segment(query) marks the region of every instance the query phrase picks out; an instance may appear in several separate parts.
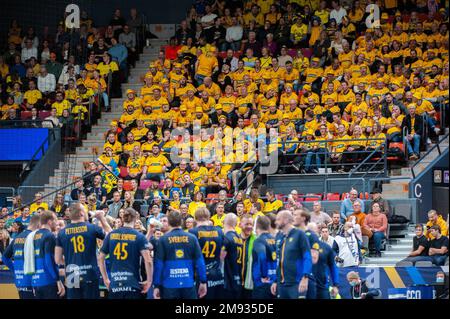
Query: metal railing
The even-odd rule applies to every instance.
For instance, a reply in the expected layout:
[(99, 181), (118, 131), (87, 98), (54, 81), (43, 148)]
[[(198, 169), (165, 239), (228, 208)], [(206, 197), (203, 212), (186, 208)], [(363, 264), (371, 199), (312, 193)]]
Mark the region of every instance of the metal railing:
[[(25, 175), (32, 169), (33, 165), (36, 161), (38, 161), (44, 157), (46, 153), (46, 151), (50, 148), (51, 144), (55, 142), (56, 138), (55, 129), (49, 129), (49, 133), (47, 137), (46, 138), (36, 150), (32, 157), (31, 158), (27, 163), (23, 169), (19, 176), (19, 181), (20, 179), (21, 183), (25, 181)], [(36, 158), (40, 155), (40, 159)]]
[[(309, 148), (302, 152), (298, 146), (294, 153), (287, 153), (282, 155), (284, 156), (294, 158), (300, 156), (306, 156), (307, 153), (311, 151), (317, 156), (321, 156), (323, 160), (320, 167), (325, 168), (325, 172), (328, 172), (327, 168), (340, 167), (350, 167), (350, 175), (352, 175), (361, 169), (365, 167), (366, 174), (383, 162), (383, 171), (386, 171), (387, 163), (386, 150), (385, 145), (387, 145), (387, 140), (382, 138), (361, 138), (359, 139), (336, 139), (319, 141), (313, 140), (309, 141), (305, 140), (301, 141), (284, 141), (273, 143), (269, 143), (268, 145), (280, 144), (284, 145), (295, 144), (301, 145), (308, 144), (318, 144), (322, 145), (315, 150)], [(374, 149), (369, 150), (364, 146), (364, 150), (354, 151), (349, 151), (345, 150), (341, 152), (333, 152), (331, 145), (337, 142), (343, 142), (351, 145), (352, 142), (357, 142), (360, 141), (378, 141), (383, 143)], [(349, 155), (352, 154), (359, 154), (365, 157), (356, 162), (343, 162), (342, 159), (345, 155)], [(331, 156), (332, 154), (342, 155), (341, 159), (336, 163), (330, 162)], [(280, 167), (289, 167), (292, 165), (280, 165)], [(311, 166), (316, 166), (316, 163), (311, 163)], [(372, 158), (375, 162), (369, 162)], [(370, 169), (366, 169), (368, 165)], [(376, 155), (380, 156), (378, 159)]]
[(411, 166), (411, 172), (414, 179), (416, 178), (416, 175), (414, 169), (416, 166), (423, 162), (426, 157), (432, 152), (437, 149), (440, 157), (441, 153), (441, 143), (449, 137), (449, 133), (448, 133), (443, 136), (443, 137), (439, 139), (437, 143), (431, 148), (417, 161)]

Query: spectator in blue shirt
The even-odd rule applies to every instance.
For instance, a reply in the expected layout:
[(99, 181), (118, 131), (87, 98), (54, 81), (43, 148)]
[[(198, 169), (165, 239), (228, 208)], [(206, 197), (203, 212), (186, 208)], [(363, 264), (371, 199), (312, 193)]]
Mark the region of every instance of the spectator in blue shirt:
[(112, 46), (108, 51), (108, 53), (112, 56), (113, 60), (117, 60), (117, 62), (119, 65), (120, 69), (122, 69), (126, 68), (126, 66), (128, 54), (127, 48), (123, 45), (119, 43), (118, 42), (115, 38), (111, 39)]
[(352, 189), (349, 193), (349, 198), (346, 199), (342, 201), (340, 211), (342, 223), (346, 221), (348, 216), (350, 216), (353, 212), (353, 206), (354, 202), (358, 202), (357, 201), (361, 203), (361, 211), (365, 213), (365, 209), (364, 202), (360, 199), (358, 197), (358, 192), (356, 189)]

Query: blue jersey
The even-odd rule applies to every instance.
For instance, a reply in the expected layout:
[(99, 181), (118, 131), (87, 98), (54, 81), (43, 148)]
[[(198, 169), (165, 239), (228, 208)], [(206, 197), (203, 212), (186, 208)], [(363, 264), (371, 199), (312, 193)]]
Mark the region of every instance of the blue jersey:
[(243, 241), (241, 237), (234, 231), (228, 231), (224, 236), (224, 248), (226, 252), (226, 256), (224, 262), (224, 288), (228, 290), (236, 290), (242, 286), (241, 275), (242, 266), (243, 248)]
[(200, 226), (189, 230), (189, 232), (196, 236), (199, 242), (200, 247), (205, 260), (208, 282), (209, 280), (209, 285), (218, 285), (223, 284), (223, 275), (221, 269), (221, 265), (220, 256), (221, 252), (224, 242), (224, 237), (223, 232), (221, 228), (217, 226)]
[(276, 243), (274, 238), (271, 234), (267, 233), (263, 233), (255, 240), (253, 244), (252, 257), (252, 271), (253, 281), (256, 288), (264, 284), (262, 281), (263, 278), (269, 279), (271, 284), (276, 281), (277, 260), (276, 251)]
[(30, 230), (24, 230), (22, 233), (18, 234), (15, 238), (6, 249), (3, 254), (2, 259), (3, 263), (12, 271), (14, 272), (15, 279), (15, 283), (16, 287), (20, 288), (25, 287), (31, 287), (31, 275), (24, 275), (24, 246), (26, 238), (31, 232)]
[(317, 241), (319, 242), (313, 244), (312, 248), (318, 250), (319, 256), (317, 263), (313, 265), (313, 273), (315, 282), (317, 287), (323, 289), (328, 289), (330, 285), (329, 286), (330, 278), (333, 285), (336, 286), (339, 284), (339, 272), (335, 262), (335, 253), (333, 249), (326, 243), (322, 241)]
[(134, 229), (126, 227), (122, 227), (109, 233), (105, 239), (101, 250), (105, 255), (109, 255), (110, 271), (110, 279), (111, 283), (110, 288), (112, 292), (122, 292), (133, 291), (131, 292), (141, 291), (140, 279), (140, 259), (142, 251), (149, 249), (150, 245), (144, 235)]
[(278, 263), (277, 272), (277, 279), (282, 284), (298, 284), (303, 276), (312, 276), (312, 265), (310, 247), (308, 239), (304, 232), (300, 229), (292, 228), (286, 237), (281, 231), (277, 235), (277, 265)]
[(59, 269), (54, 260), (54, 254), (56, 243), (56, 239), (52, 232), (47, 229), (41, 229), (36, 232), (34, 239), (35, 259), (35, 272), (32, 276), (32, 287), (40, 287), (49, 285), (54, 284), (59, 280)]
[(104, 232), (99, 226), (84, 222), (79, 223), (70, 224), (59, 232), (56, 241), (56, 246), (61, 247), (63, 250), (66, 269), (66, 278), (72, 278), (73, 274), (76, 274), (80, 281), (84, 281), (88, 282), (97, 281), (99, 277), (99, 272), (97, 264), (97, 256), (96, 252), (97, 242), (97, 238), (102, 240), (106, 237)]
[(21, 223), (26, 229), (29, 226), (31, 218), (31, 216), (29, 216), (25, 219), (24, 220), (22, 216), (17, 217), (14, 221), (14, 222), (19, 223)]
[(166, 234), (159, 239), (154, 261), (154, 275), (153, 282), (155, 287), (176, 288), (192, 288), (195, 284), (195, 271), (201, 283), (207, 283), (205, 262), (197, 239), (194, 235), (184, 231), (177, 227)]

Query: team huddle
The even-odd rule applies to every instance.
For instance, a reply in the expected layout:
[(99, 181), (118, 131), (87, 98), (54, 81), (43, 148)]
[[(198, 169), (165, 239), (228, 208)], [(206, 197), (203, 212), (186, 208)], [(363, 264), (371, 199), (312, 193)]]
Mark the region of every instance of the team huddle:
[(32, 216), (28, 228), (18, 235), (5, 251), (3, 261), (14, 273), (16, 286), (21, 299), (55, 299), (59, 298), (78, 299), (98, 299), (101, 295), (101, 288), (105, 286), (107, 297), (111, 299), (194, 299), (198, 298), (215, 299), (295, 299), (299, 298), (316, 299), (339, 298), (339, 278), (333, 249), (326, 243), (319, 240), (316, 227), (312, 224), (306, 228), (302, 227), (302, 210), (291, 211), (283, 210), (273, 216), (253, 216), (247, 213), (239, 217), (232, 213), (226, 214), (223, 220), (223, 228), (212, 225), (210, 213), (206, 207), (198, 208), (195, 213), (195, 226), (187, 231), (182, 229), (183, 217), (179, 211), (171, 211), (161, 219), (162, 224), (160, 236), (145, 235), (134, 228), (139, 215), (132, 207), (124, 210), (122, 227), (112, 230), (106, 219), (103, 210), (89, 216), (83, 205), (76, 203), (71, 205), (69, 214), (70, 224), (57, 232), (57, 218), (55, 212), (47, 211)]

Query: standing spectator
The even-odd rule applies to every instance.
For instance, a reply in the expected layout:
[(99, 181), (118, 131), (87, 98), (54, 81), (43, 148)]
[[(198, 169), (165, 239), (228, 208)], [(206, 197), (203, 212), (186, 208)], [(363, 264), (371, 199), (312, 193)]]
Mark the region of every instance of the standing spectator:
[(381, 246), (382, 240), (386, 238), (387, 225), (388, 223), (386, 215), (381, 211), (381, 206), (377, 203), (373, 203), (372, 206), (371, 211), (366, 217), (363, 224), (364, 228), (368, 228), (372, 233), (372, 237), (375, 247), (375, 257), (381, 257)]
[(61, 63), (56, 60), (57, 58), (57, 56), (53, 51), (50, 55), (50, 60), (46, 62), (46, 67), (49, 74), (53, 74), (55, 78), (55, 79), (59, 79), (60, 76), (62, 72), (63, 66)]
[(436, 225), (440, 227), (441, 233), (444, 236), (448, 236), (448, 227), (446, 222), (442, 216), (438, 214), (436, 210), (430, 210), (428, 213), (428, 221), (426, 225), (425, 233), (426, 237), (430, 240), (434, 238), (432, 234), (429, 230), (432, 226)]
[(328, 225), (329, 234), (333, 237), (335, 237), (343, 232), (343, 228), (344, 226), (341, 222), (341, 216), (339, 212), (338, 211), (334, 211), (332, 215), (332, 222), (329, 224)]
[(358, 266), (360, 263), (360, 244), (354, 232), (353, 224), (350, 222), (346, 222), (343, 229), (343, 233), (336, 236), (335, 241), (333, 245), (333, 249), (335, 250), (337, 256), (336, 262), (339, 267), (345, 267)]
[(409, 114), (404, 117), (402, 124), (402, 130), (406, 127), (406, 135), (405, 140), (408, 152), (409, 160), (413, 161), (419, 159), (420, 155), (420, 149), (421, 139), (423, 135), (423, 121), (422, 116), (416, 115), (416, 108), (415, 104), (410, 104), (408, 107)]
[(424, 234), (423, 224), (417, 224), (415, 227), (415, 235), (413, 238), (413, 247), (407, 258), (406, 258), (401, 261), (409, 261), (413, 263), (413, 266), (417, 261), (424, 260), (424, 257), (428, 256), (429, 242)]
[(123, 34), (122, 32), (119, 36), (119, 43), (123, 45), (127, 48), (128, 54), (128, 63), (134, 67), (137, 59), (136, 42), (136, 35), (135, 33), (130, 31), (130, 27), (126, 24), (123, 29)]
[(225, 51), (229, 48), (230, 48), (234, 51), (238, 51), (239, 50), (241, 46), (241, 42), (243, 35), (243, 29), (241, 25), (240, 26), (236, 17), (232, 17), (232, 24), (231, 26), (227, 28), (225, 37), (226, 41), (221, 51)]
[(217, 17), (217, 15), (212, 12), (212, 9), (210, 5), (206, 5), (205, 8), (205, 14), (200, 20), (202, 26), (204, 30), (206, 30), (210, 28), (214, 25), (214, 22)]
[(344, 221), (348, 219), (346, 218), (352, 214), (354, 209), (353, 208), (355, 202), (359, 202), (361, 205), (361, 211), (364, 212), (365, 210), (364, 202), (360, 199), (358, 197), (358, 191), (355, 189), (351, 189), (349, 193), (349, 197), (345, 199), (342, 201), (340, 210), (341, 216), (342, 221)]
[(114, 14), (109, 23), (110, 26), (112, 26), (114, 33), (114, 37), (116, 37), (117, 38), (122, 31), (123, 27), (126, 23), (125, 19), (121, 16), (121, 12), (120, 9), (116, 9), (114, 12)]
[(128, 52), (126, 47), (118, 42), (116, 38), (115, 37), (111, 39), (111, 43), (112, 45), (108, 52), (111, 56), (113, 60), (116, 60), (121, 70), (125, 70), (125, 74), (127, 74), (127, 62)]
[(25, 45), (25, 46), (22, 50), (21, 55), (21, 59), (22, 63), (24, 63), (28, 60), (33, 57), (37, 59), (38, 55), (38, 52), (36, 47), (33, 47), (33, 43), (32, 40), (27, 39)]
[(332, 220), (330, 216), (326, 213), (320, 210), (322, 209), (320, 201), (315, 201), (313, 204), (313, 211), (311, 214), (311, 219), (310, 221), (317, 224), (318, 225), (322, 224), (327, 225), (332, 222)]
[(190, 29), (186, 20), (182, 20), (184, 21), (181, 21), (180, 25), (175, 34), (175, 36), (177, 39), (179, 44), (185, 45), (188, 38), (192, 38), (195, 36), (191, 29)]
[(137, 49), (138, 50), (140, 50), (143, 46), (142, 40), (143, 41), (145, 37), (144, 31), (142, 29), (143, 24), (142, 22), (142, 18), (138, 13), (136, 8), (131, 8), (130, 11), (130, 20), (129, 18), (126, 24), (129, 26), (131, 32), (132, 32), (136, 35)]
[(341, 6), (339, 0), (333, 0), (331, 3), (333, 8), (330, 13), (329, 18), (331, 19), (335, 19), (337, 25), (340, 25), (342, 21), (342, 18), (346, 16), (348, 14), (347, 13), (346, 9)]

